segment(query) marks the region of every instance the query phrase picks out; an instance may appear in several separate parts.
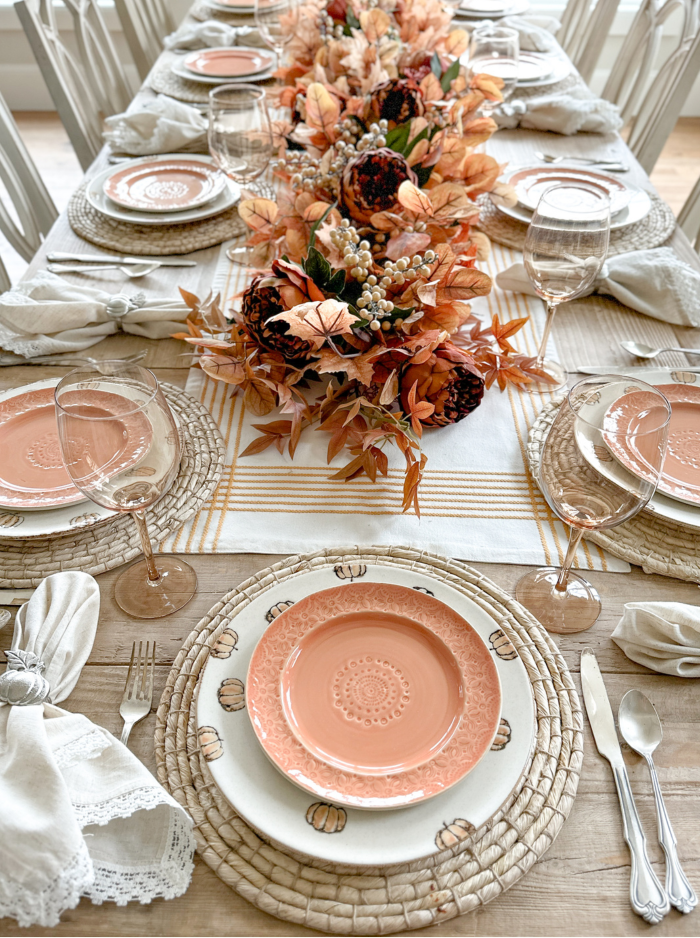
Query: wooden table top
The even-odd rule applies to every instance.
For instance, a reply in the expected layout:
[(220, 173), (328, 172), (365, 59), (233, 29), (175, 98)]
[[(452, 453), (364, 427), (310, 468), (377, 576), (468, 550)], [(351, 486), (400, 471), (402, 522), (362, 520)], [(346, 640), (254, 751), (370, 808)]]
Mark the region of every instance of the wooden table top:
[[(599, 755), (586, 722), (585, 755), (577, 798), (561, 833), (543, 858), (508, 892), (474, 912), (413, 934), (438, 935), (647, 935), (651, 928), (631, 911), (629, 903), (630, 858), (623, 839), (620, 813), (610, 767)], [(627, 601), (674, 601), (698, 604), (698, 586), (632, 569), (631, 574), (586, 573), (602, 597), (603, 613), (590, 631), (556, 640), (578, 683), (580, 649), (590, 645), (597, 653), (614, 711), (626, 690), (637, 687), (651, 698), (661, 717), (665, 732), (656, 763), (678, 841), (679, 855), (692, 885), (700, 892), (700, 692), (692, 681), (655, 674), (629, 661), (609, 638)], [(256, 554), (188, 556), (200, 579), (197, 594), (187, 607), (171, 617), (150, 622), (131, 620), (116, 607), (112, 591), (119, 570), (98, 576), (102, 600), (96, 643), (77, 686), (64, 705), (119, 735), (122, 724), (118, 712), (133, 640), (149, 638), (158, 641), (156, 700), (165, 685), (167, 673), (185, 637), (224, 593), (280, 557)], [(298, 935), (315, 933), (260, 912), (227, 886), (197, 857), (192, 884), (184, 897), (145, 904), (95, 906), (85, 899), (53, 929), (22, 929), (11, 919), (0, 920), (0, 935)], [(681, 329), (634, 314), (611, 301), (582, 302), (559, 314), (554, 333), (561, 358), (567, 366), (583, 361), (623, 366), (616, 344), (619, 336), (700, 347), (700, 330)], [(489, 148), (499, 159), (522, 160), (537, 149), (574, 153), (606, 152), (614, 144), (619, 154), (626, 149), (620, 138), (587, 135), (565, 138), (528, 131), (509, 131), (495, 135)], [(146, 365), (161, 379), (184, 387), (187, 371), (183, 345), (173, 340), (151, 341), (119, 334), (96, 345), (87, 353), (98, 358), (116, 358), (147, 347)], [(202, 296), (207, 293), (219, 248), (192, 253), (198, 267), (184, 270), (162, 268), (137, 284), (151, 295), (173, 295), (179, 285)], [(664, 864), (657, 838), (651, 782), (642, 759), (622, 745), (656, 873), (664, 880)], [(51, 250), (94, 250), (71, 231), (63, 213), (27, 274), (45, 268), (45, 253)], [(0, 367), (0, 389), (66, 373), (66, 369), (43, 366)], [(132, 731), (130, 746), (150, 769), (155, 770), (153, 744), (155, 711)], [(674, 910), (654, 930), (655, 935), (700, 935), (700, 911), (685, 917)], [(472, 564), (509, 592), (527, 568), (511, 565)], [(107, 289), (124, 283), (119, 272), (96, 273), (90, 282)], [(681, 256), (697, 265), (699, 260), (679, 231), (671, 242)], [(650, 187), (642, 170), (635, 163), (629, 178)], [(12, 631), (9, 625), (0, 631), (0, 648), (9, 648)], [(685, 359), (669, 356), (664, 364), (683, 364)], [(92, 171), (106, 164), (102, 155)]]

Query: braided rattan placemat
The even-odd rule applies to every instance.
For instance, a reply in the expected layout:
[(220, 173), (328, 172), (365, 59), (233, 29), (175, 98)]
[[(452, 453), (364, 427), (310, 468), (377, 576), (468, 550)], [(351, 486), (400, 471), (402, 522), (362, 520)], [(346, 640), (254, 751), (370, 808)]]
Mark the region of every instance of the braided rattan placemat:
[(235, 26), (242, 25), (249, 25), (253, 26), (255, 22), (253, 14), (245, 14), (230, 12), (213, 7), (202, 0), (197, 0), (190, 9), (188, 15), (197, 20), (204, 21), (211, 19), (221, 21)]
[[(153, 91), (164, 94), (181, 101), (193, 104), (209, 104), (209, 93), (214, 86), (185, 78), (174, 73), (171, 69), (171, 64), (178, 58), (177, 54), (164, 52), (151, 72), (148, 80)], [(265, 87), (270, 84), (274, 84), (274, 79), (270, 78), (266, 81), (256, 81), (255, 84)]]
[(146, 255), (150, 256), (183, 254), (213, 246), (240, 235), (247, 230), (235, 206), (217, 215), (197, 221), (167, 225), (145, 225), (131, 224), (107, 217), (90, 205), (85, 196), (86, 183), (82, 183), (71, 198), (68, 207), (68, 217), (71, 228), (81, 237), (101, 247), (129, 255)]
[[(647, 216), (633, 225), (610, 232), (608, 256), (618, 255), (637, 250), (651, 249), (660, 246), (672, 235), (676, 224), (676, 219), (670, 207), (661, 199), (653, 193), (649, 193), (653, 206)], [(496, 207), (488, 196), (484, 196), (479, 199), (480, 212), (478, 226), (491, 240), (522, 252), (528, 225), (503, 213)]]
[[(607, 530), (594, 532), (587, 531), (585, 536), (616, 556), (642, 567), (646, 573), (655, 573), (700, 583), (700, 538), (696, 530), (643, 511), (628, 522)], [(530, 431), (527, 453), (531, 472), (537, 481), (540, 456), (545, 439), (561, 404), (560, 400), (548, 403), (539, 414)]]
[[(125, 513), (93, 527), (77, 527), (74, 532), (47, 538), (0, 540), (0, 588), (27, 588), (36, 586), (49, 574), (64, 570), (81, 570), (95, 575), (133, 560), (142, 552), (134, 520)], [(172, 385), (162, 384), (167, 400), (179, 421), (183, 444), (180, 471), (171, 489), (146, 515), (152, 540), (157, 543), (176, 530), (205, 503), (214, 491), (223, 471), (225, 446), (219, 430), (206, 408), (184, 391)], [(75, 507), (78, 521), (83, 512), (89, 515), (90, 506), (83, 503)]]
[[(572, 808), (582, 761), (582, 711), (570, 672), (555, 644), (532, 616), (500, 588), (467, 565), (432, 554), (399, 547), (326, 550), (285, 559), (250, 578), (222, 598), (188, 636), (172, 668), (158, 709), (155, 744), (159, 780), (193, 816), (199, 855), (224, 882), (266, 913), (322, 931), (356, 935), (377, 935), (424, 927), (466, 913), (493, 899), (519, 880), (548, 849)], [(416, 862), (388, 867), (356, 868), (335, 865), (291, 852), (260, 836), (229, 805), (216, 786), (197, 745), (195, 710), (199, 679), (211, 647), (238, 612), (268, 588), (304, 572), (357, 561), (394, 566), (436, 577), (479, 604), (494, 618), (517, 649), (530, 677), (537, 714), (537, 738), (532, 762), (507, 801), (486, 824), (453, 847)]]

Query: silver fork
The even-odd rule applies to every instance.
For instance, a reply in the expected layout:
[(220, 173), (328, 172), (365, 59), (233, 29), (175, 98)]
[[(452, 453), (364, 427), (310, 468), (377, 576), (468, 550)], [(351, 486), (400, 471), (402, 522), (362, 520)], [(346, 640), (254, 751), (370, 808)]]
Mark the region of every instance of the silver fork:
[[(58, 354), (53, 356), (41, 356), (30, 359), (8, 362), (4, 361), (0, 361), (0, 366), (4, 366), (8, 367), (16, 365), (37, 365), (42, 364), (62, 366), (69, 366), (85, 364), (89, 364), (98, 367), (108, 361), (116, 361), (117, 359), (108, 359), (100, 360), (89, 357), (82, 357)], [(143, 360), (147, 354), (147, 350), (144, 349), (134, 355), (118, 359), (122, 363), (135, 364)]]
[(124, 726), (120, 740), (126, 746), (131, 730), (135, 724), (147, 716), (150, 712), (152, 703), (155, 663), (156, 643), (152, 642), (152, 649), (149, 663), (149, 650), (150, 642), (146, 642), (145, 654), (142, 653), (143, 642), (139, 641), (138, 656), (136, 658), (136, 642), (133, 643), (130, 663), (124, 692), (119, 712), (124, 720)]

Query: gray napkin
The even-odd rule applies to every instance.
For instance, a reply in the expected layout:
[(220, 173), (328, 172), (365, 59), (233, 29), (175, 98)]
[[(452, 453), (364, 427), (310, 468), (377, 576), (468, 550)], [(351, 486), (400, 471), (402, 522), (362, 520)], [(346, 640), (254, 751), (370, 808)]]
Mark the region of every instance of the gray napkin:
[[(649, 250), (631, 252), (609, 258), (604, 265), (598, 278), (589, 293), (610, 295), (630, 308), (651, 317), (673, 324), (685, 326), (700, 326), (700, 272), (684, 262), (669, 248), (657, 248)], [(517, 263), (496, 276), (496, 283), (501, 289), (533, 295), (537, 295), (522, 263)]]
[(195, 108), (165, 95), (159, 95), (154, 99), (150, 100), (124, 113), (111, 116), (105, 120), (104, 138), (115, 152), (121, 152), (133, 155), (164, 154), (185, 150), (200, 149), (206, 153), (207, 118)]
[(523, 51), (546, 53), (558, 51), (559, 47), (554, 36), (561, 27), (561, 23), (553, 17), (545, 16), (508, 16), (499, 21), (498, 25), (516, 29), (519, 34), (519, 48)]
[(673, 602), (641, 603), (625, 603), (623, 617), (612, 634), (612, 638), (628, 658), (652, 670), (679, 677), (700, 678), (700, 607)]
[(258, 32), (256, 28), (249, 26), (234, 26), (214, 20), (207, 20), (200, 23), (185, 25), (164, 39), (164, 45), (166, 49), (173, 51), (193, 50), (203, 48), (227, 47), (237, 45), (263, 45)]

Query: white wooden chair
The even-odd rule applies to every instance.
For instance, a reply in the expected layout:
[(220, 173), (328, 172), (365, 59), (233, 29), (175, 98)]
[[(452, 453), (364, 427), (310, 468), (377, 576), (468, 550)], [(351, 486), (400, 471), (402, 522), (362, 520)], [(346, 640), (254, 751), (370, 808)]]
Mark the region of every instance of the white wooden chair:
[(170, 12), (164, 0), (114, 0), (124, 34), (141, 79), (145, 79), (162, 50), (162, 40), (176, 28)]
[(609, 33), (619, 5), (620, 0), (569, 0), (561, 19), (561, 27), (557, 34), (556, 38), (585, 81), (589, 84)]
[(700, 252), (700, 178), (699, 178), (680, 212), (678, 216), (678, 224), (684, 232), (693, 245), (696, 251)]
[[(40, 246), (43, 235), (47, 234), (57, 216), (57, 211), (29, 153), (19, 133), (12, 115), (3, 98), (0, 95), (0, 178), (14, 210), (12, 213), (4, 200), (0, 199), (0, 230), (14, 250), (25, 260), (29, 262)], [(5, 266), (0, 259), (0, 292), (9, 289), (11, 285)]]
[(70, 51), (59, 34), (51, 0), (19, 0), (14, 5), (42, 74), (83, 169), (87, 169), (102, 146), (102, 122), (105, 117), (125, 110), (132, 97), (132, 91), (109, 34), (96, 0), (62, 0), (72, 17), (77, 47), (77, 55)]
[[(611, 71), (602, 96), (619, 106), (625, 123), (631, 126), (627, 143), (645, 170), (650, 172), (675, 124), (700, 68), (700, 0), (643, 0)], [(678, 42), (659, 67), (659, 55), (664, 32), (670, 17), (675, 13), (682, 20)]]

